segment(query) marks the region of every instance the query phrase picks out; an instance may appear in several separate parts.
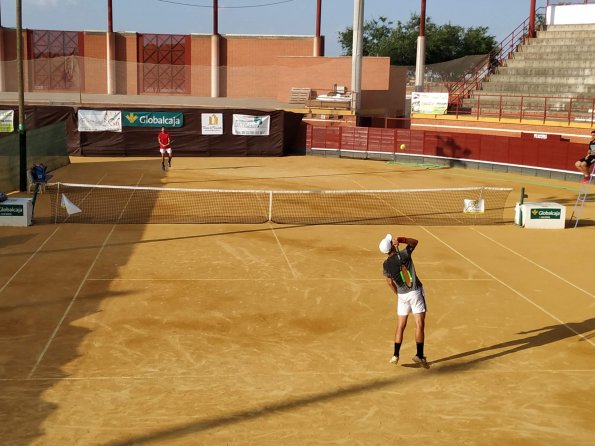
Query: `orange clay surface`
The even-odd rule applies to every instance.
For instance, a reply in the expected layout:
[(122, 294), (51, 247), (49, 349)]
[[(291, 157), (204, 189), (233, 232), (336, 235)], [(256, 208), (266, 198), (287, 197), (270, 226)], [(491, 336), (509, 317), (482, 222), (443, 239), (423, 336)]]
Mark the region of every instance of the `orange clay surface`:
[[(514, 206), (524, 186), (530, 201), (553, 201), (566, 205), (569, 218), (577, 196), (578, 183), (460, 168), (431, 169), (372, 161), (307, 156), (276, 158), (174, 158), (172, 170), (162, 174), (159, 158), (71, 158), (72, 164), (54, 172), (54, 181), (194, 188), (259, 189), (376, 189), (490, 186), (513, 188), (506, 211), (510, 224), (476, 227), (337, 225), (333, 226), (249, 225), (148, 225), (36, 224), (28, 228), (0, 227), (0, 445), (42, 445), (522, 445), (593, 446), (595, 439), (595, 224), (595, 205), (592, 192), (578, 228), (559, 230), (524, 229), (514, 225)], [(427, 370), (415, 367), (410, 359), (415, 353), (412, 319), (407, 327), (399, 365), (391, 366), (396, 302), (383, 277), (378, 242), (387, 232), (420, 240), (414, 258), (428, 298), (426, 354), (432, 366)], [(39, 196), (36, 216), (48, 216), (48, 193)]]

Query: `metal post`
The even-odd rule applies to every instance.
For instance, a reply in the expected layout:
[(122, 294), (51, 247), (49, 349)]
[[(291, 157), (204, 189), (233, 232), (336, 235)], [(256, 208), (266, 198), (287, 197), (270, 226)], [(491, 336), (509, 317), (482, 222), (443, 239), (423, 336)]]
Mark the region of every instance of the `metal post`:
[(354, 0), (353, 38), (352, 53), (352, 109), (356, 117), (356, 119), (361, 107), (361, 76), (362, 72), (363, 44), (363, 26), (364, 0)]
[[(106, 36), (107, 54), (107, 91), (108, 95), (112, 95), (116, 93), (116, 84), (115, 61), (115, 38), (113, 32), (113, 23), (112, 0), (108, 0), (107, 9), (108, 7), (108, 28)], [(78, 55), (79, 63), (79, 91), (82, 90), (82, 83), (80, 65), (80, 55)], [(82, 93), (80, 93), (80, 97), (82, 98)]]
[(26, 135), (24, 105), (24, 81), (23, 58), (22, 25), (22, 4), (21, 0), (16, 0), (16, 40), (17, 62), (18, 92), (18, 111), (19, 153), (19, 189), (22, 193), (27, 190), (27, 175), (26, 177), (27, 163)]
[(220, 38), (218, 28), (218, 0), (213, 0), (213, 32), (211, 38), (211, 98), (217, 98), (220, 94), (220, 87), (219, 83), (220, 79), (220, 44), (219, 40)]
[(528, 37), (532, 38), (535, 37), (535, 25), (536, 13), (535, 15), (536, 9), (536, 0), (531, 0), (530, 7), (529, 24), (529, 28)]
[(425, 62), (425, 32), (426, 10), (426, 0), (421, 0), (420, 25), (420, 30), (417, 42), (416, 67), (415, 92), (424, 92)]
[(316, 17), (316, 25), (314, 43), (314, 57), (318, 57), (322, 56), (323, 52), (322, 48), (321, 27), (321, 4), (322, 0), (317, 0)]

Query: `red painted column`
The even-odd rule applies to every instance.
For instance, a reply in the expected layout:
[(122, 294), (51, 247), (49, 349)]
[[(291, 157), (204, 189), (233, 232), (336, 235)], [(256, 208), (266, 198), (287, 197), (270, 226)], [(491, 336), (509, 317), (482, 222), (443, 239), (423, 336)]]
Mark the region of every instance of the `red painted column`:
[(529, 26), (528, 34), (530, 38), (535, 37), (535, 25), (536, 13), (535, 15), (536, 9), (536, 0), (531, 0), (530, 5)]

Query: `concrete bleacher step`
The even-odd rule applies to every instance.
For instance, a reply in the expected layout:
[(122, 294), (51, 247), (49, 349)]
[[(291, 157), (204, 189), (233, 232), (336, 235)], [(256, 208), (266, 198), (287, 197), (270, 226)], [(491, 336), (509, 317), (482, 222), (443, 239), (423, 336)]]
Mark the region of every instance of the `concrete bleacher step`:
[(551, 95), (581, 95), (585, 96), (592, 95), (595, 97), (595, 84), (567, 85), (554, 84), (540, 85), (533, 83), (510, 83), (484, 82), (482, 85), (482, 90), (488, 92), (513, 95), (530, 94), (536, 95), (536, 94), (548, 96)]
[(548, 25), (545, 30), (546, 32), (555, 33), (559, 32), (576, 31), (588, 31), (595, 30), (595, 24), (568, 24), (564, 25)]
[[(524, 60), (526, 59), (518, 58), (507, 59), (498, 70), (506, 67), (515, 68), (526, 68), (530, 69), (535, 68), (545, 68), (560, 69), (560, 65), (557, 58), (548, 60), (536, 59)], [(563, 68), (567, 69), (569, 68), (588, 69), (592, 68), (595, 69), (595, 59), (586, 59), (571, 60), (566, 60), (563, 65)]]
[(576, 37), (568, 37), (552, 38), (544, 39), (546, 38), (538, 39), (530, 39), (527, 45), (527, 47), (531, 46), (532, 47), (557, 46), (565, 46), (575, 45), (579, 42), (585, 42), (585, 39), (595, 39), (595, 32), (593, 35)]
[(582, 38), (595, 38), (595, 28), (591, 30), (575, 30), (561, 29), (557, 31), (538, 30), (536, 34), (537, 37), (535, 39), (531, 39), (531, 42), (536, 41), (555, 39), (560, 39), (571, 38), (575, 40)]
[(572, 77), (581, 77), (585, 76), (590, 77), (595, 77), (595, 63), (593, 66), (588, 68), (578, 67), (563, 67), (563, 68), (551, 66), (533, 67), (532, 66), (526, 67), (512, 67), (508, 66), (499, 68), (497, 78), (500, 78), (504, 76), (512, 76), (516, 77), (523, 76), (536, 76), (559, 77), (563, 77), (567, 78)]
[(544, 51), (540, 52), (529, 52), (521, 51), (514, 53), (514, 56), (510, 59), (518, 60), (516, 59), (525, 60), (562, 60), (566, 61), (570, 60), (574, 60), (595, 59), (595, 49), (590, 53), (579, 52), (575, 52), (568, 50), (565, 52)]
[(595, 85), (595, 75), (586, 76), (574, 75), (575, 76), (554, 75), (537, 75), (528, 73), (526, 74), (499, 74), (489, 79), (488, 83), (506, 83), (510, 84), (525, 83), (551, 84), (568, 85), (574, 85), (591, 84)]
[(574, 41), (574, 43), (559, 43), (556, 39), (546, 44), (536, 44), (524, 45), (519, 48), (519, 53), (547, 53), (551, 52), (560, 53), (567, 53), (582, 54), (584, 58), (586, 54), (591, 55), (595, 54), (595, 46), (589, 43), (580, 43), (583, 41)]

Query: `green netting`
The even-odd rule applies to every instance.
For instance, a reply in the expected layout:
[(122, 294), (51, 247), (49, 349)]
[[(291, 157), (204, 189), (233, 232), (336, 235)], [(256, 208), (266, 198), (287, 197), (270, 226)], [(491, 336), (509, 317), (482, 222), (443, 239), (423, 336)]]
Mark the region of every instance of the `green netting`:
[[(42, 163), (46, 165), (49, 172), (70, 163), (67, 148), (67, 133), (65, 123), (61, 122), (40, 128), (27, 131), (26, 137), (27, 155), (27, 168), (31, 167), (35, 163)], [(9, 192), (19, 189), (19, 137), (17, 132), (0, 139), (0, 191)]]

